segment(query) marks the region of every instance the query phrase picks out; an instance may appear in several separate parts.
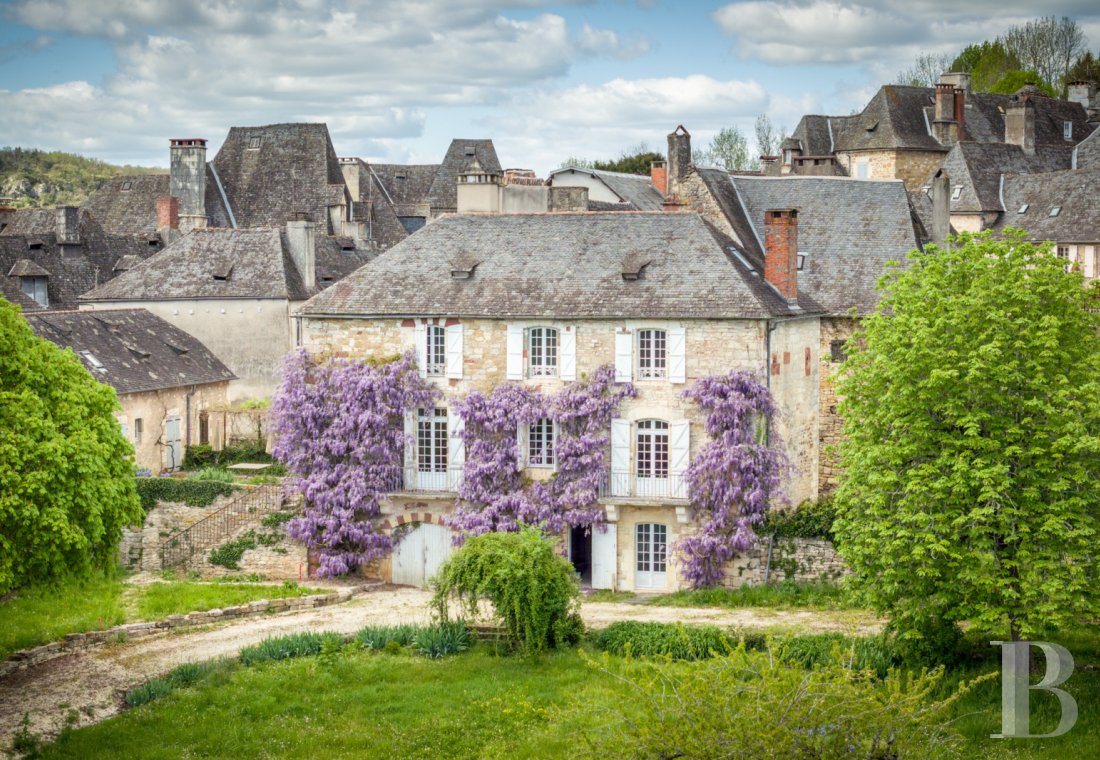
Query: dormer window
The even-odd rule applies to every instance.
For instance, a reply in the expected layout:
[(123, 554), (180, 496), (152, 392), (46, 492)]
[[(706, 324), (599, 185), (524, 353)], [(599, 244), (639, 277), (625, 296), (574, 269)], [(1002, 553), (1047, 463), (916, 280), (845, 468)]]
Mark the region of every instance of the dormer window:
[(1057, 217), (1060, 213), (1061, 207), (1057, 206), (1052, 208), (1049, 214), (1050, 218)]
[(248, 148), (251, 150), (255, 150), (261, 148), (261, 137), (257, 136), (252, 136), (249, 140)]
[(470, 157), (474, 156), (476, 152), (475, 146), (469, 145), (465, 147), (465, 156)]
[(228, 263), (230, 264), (220, 266), (213, 271), (213, 279), (220, 281), (225, 281), (230, 278), (233, 268), (233, 263)]
[(1026, 213), (1029, 208), (1029, 204), (1025, 203), (1026, 204), (1021, 205), (1018, 211), (1019, 214), (1023, 214)]
[(1063, 122), (1063, 132), (1065, 140), (1070, 141), (1073, 139), (1073, 122), (1068, 120)]
[(43, 276), (24, 276), (19, 278), (22, 292), (43, 307), (48, 307), (47, 278)]
[(407, 174), (404, 172), (396, 172), (395, 175), (395, 179), (398, 180), (404, 180), (407, 178)]
[(41, 250), (43, 247), (43, 242), (40, 240), (35, 239), (28, 241), (28, 250)]
[(802, 271), (806, 263), (807, 257), (807, 253), (800, 251), (797, 254), (797, 270)]
[(121, 191), (131, 191), (133, 185), (132, 181), (127, 180), (122, 183), (121, 187)]
[(635, 281), (643, 278), (646, 267), (651, 263), (649, 259), (645, 258), (640, 258), (635, 255), (628, 255), (624, 260), (622, 264), (622, 277), (624, 281)]

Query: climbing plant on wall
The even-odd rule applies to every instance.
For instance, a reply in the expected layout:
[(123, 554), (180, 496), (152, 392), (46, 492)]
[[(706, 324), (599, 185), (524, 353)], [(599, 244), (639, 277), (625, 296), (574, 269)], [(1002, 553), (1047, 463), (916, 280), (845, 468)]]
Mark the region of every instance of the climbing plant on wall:
[(781, 479), (786, 463), (782, 449), (765, 434), (778, 411), (768, 389), (748, 371), (731, 371), (728, 375), (702, 378), (681, 395), (695, 402), (705, 414), (705, 429), (709, 438), (692, 461), (687, 471), (693, 517), (700, 525), (699, 531), (680, 540), (678, 546), (684, 578), (696, 587), (714, 585), (721, 582), (724, 564), (737, 553), (752, 547), (756, 541), (754, 526), (762, 521), (769, 504), (778, 498)]
[(305, 515), (288, 523), (288, 535), (319, 551), (321, 576), (344, 574), (373, 559), (385, 555), (391, 548), (391, 538), (378, 530), (371, 520), (380, 514), (380, 500), (402, 477), (402, 453), (405, 448), (404, 422), (406, 410), (432, 405), (441, 394), (418, 375), (414, 357), (410, 354), (376, 367), (364, 362), (346, 360), (312, 361), (303, 350), (288, 355), (283, 367), (283, 379), (271, 406), (271, 424), (277, 438), (273, 454), (290, 470), (292, 485), (305, 496)]

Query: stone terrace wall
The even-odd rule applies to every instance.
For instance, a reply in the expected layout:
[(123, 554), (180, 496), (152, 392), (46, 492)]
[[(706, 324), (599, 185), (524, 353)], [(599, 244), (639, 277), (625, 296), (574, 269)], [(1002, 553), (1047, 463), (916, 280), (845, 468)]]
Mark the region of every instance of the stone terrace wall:
[[(842, 558), (836, 551), (831, 542), (825, 540), (777, 538), (772, 545), (772, 554), (768, 580), (773, 583), (788, 580), (808, 582), (837, 580), (849, 572)], [(768, 541), (763, 539), (757, 548), (740, 555), (727, 564), (724, 585), (730, 587), (745, 585), (762, 585), (765, 581), (768, 552)]]

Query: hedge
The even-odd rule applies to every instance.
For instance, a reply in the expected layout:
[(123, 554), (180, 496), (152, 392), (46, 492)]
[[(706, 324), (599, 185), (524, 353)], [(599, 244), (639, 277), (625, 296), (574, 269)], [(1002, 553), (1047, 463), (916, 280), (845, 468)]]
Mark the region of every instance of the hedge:
[(158, 502), (174, 502), (196, 507), (203, 507), (211, 505), (217, 497), (229, 495), (238, 490), (237, 486), (223, 482), (151, 477), (137, 477), (135, 481), (143, 509), (146, 514), (154, 508)]
[(760, 536), (774, 535), (781, 538), (803, 538), (833, 540), (833, 524), (836, 517), (836, 510), (831, 498), (826, 498), (816, 502), (805, 502), (796, 509), (788, 511), (774, 511), (767, 514), (763, 523), (755, 532)]

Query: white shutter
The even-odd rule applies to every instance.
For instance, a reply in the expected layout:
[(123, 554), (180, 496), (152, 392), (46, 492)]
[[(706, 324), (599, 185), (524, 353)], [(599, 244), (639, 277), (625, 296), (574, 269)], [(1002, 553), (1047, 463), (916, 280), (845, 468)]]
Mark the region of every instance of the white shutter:
[(633, 331), (617, 331), (615, 335), (615, 382), (628, 382), (632, 380)]
[(687, 498), (687, 487), (686, 474), (688, 467), (690, 455), (690, 446), (689, 439), (690, 423), (684, 420), (670, 422), (670, 458), (671, 494), (672, 498)]
[(616, 418), (611, 421), (611, 490), (612, 496), (628, 496), (630, 489), (630, 442), (631, 424), (628, 420)]
[(522, 470), (526, 467), (527, 463), (529, 448), (529, 425), (520, 422), (517, 426), (517, 433), (516, 437), (517, 445), (517, 470)]
[(448, 418), (448, 485), (451, 490), (457, 491), (461, 484), (462, 480), (465, 451), (464, 442), (461, 437), (464, 426), (464, 419), (451, 408)]
[(524, 333), (523, 326), (516, 324), (508, 324), (507, 329), (507, 354), (506, 379), (513, 380), (523, 380), (523, 353)]
[(463, 324), (454, 324), (446, 327), (446, 378), (461, 379), (463, 375)]
[(609, 523), (605, 525), (593, 525), (591, 540), (591, 584), (594, 589), (613, 589), (615, 585), (617, 557), (617, 524)]
[(416, 483), (417, 461), (416, 418), (417, 411), (414, 409), (405, 411), (404, 427), (405, 445), (403, 483), (404, 489), (409, 490), (415, 489)]
[(576, 381), (577, 346), (576, 339), (576, 327), (570, 325), (563, 328), (560, 333), (561, 338), (560, 349), (560, 379), (564, 381)]
[(422, 322), (418, 320), (415, 327), (415, 346), (417, 362), (420, 377), (427, 377), (427, 372), (426, 365), (427, 359), (426, 354), (427, 348), (426, 329), (426, 325)]
[(551, 427), (552, 429), (552, 445), (553, 457), (552, 470), (557, 473), (559, 457), (558, 450), (559, 426), (557, 421), (552, 421)]
[(686, 379), (686, 330), (682, 327), (674, 327), (667, 330), (668, 344), (669, 378), (671, 383), (684, 383)]

